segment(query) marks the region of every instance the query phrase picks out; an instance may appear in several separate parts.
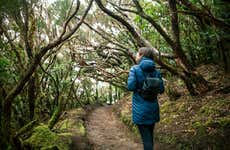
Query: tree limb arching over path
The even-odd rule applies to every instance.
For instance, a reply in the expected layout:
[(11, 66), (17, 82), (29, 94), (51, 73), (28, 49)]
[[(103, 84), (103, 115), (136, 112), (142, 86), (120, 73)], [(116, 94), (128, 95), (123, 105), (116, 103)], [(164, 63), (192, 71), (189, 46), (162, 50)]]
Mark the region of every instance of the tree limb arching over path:
[[(195, 70), (194, 71), (193, 67), (188, 60), (180, 44), (179, 37), (179, 31), (178, 20), (177, 11), (175, 5), (172, 1), (168, 1), (171, 12), (171, 23), (173, 35), (176, 39), (170, 39), (161, 27), (161, 26), (157, 24), (154, 20), (148, 17), (143, 17), (150, 22), (153, 26), (163, 37), (169, 44), (170, 45), (173, 52), (177, 58), (175, 61), (178, 67), (174, 67), (174, 66), (162, 60), (161, 56), (159, 51), (155, 50), (152, 46), (149, 41), (148, 41), (136, 31), (134, 27), (127, 21), (123, 18), (104, 6), (101, 0), (95, 0), (100, 9), (109, 16), (121, 23), (130, 33), (136, 41), (135, 41), (139, 47), (149, 47), (153, 48), (156, 52), (156, 54), (160, 54), (154, 58), (155, 60), (158, 64), (166, 69), (173, 74), (181, 78), (185, 83), (187, 87), (191, 94), (192, 95), (198, 95), (202, 93), (204, 93), (211, 89), (211, 85)], [(134, 0), (136, 6), (139, 11), (142, 10), (140, 5), (138, 1)], [(143, 13), (137, 13), (142, 16), (145, 13), (141, 12)]]
[[(161, 142), (162, 137), (170, 139), (167, 133), (171, 134), (176, 144), (183, 140), (182, 145), (196, 144), (194, 145), (205, 146), (206, 140), (214, 141), (213, 145), (229, 145), (221, 137), (230, 134), (224, 130), (229, 128), (229, 104), (227, 95), (229, 91), (229, 75), (223, 73), (230, 73), (229, 23), (229, 4), (226, 0), (204, 1), (169, 0), (165, 1), (129, 0), (52, 0), (52, 2), (44, 0), (0, 0), (0, 115), (0, 147), (4, 149), (35, 147), (35, 142), (25, 143), (37, 133), (29, 133), (41, 125), (47, 130), (59, 136), (60, 132), (66, 132), (62, 130), (66, 125), (63, 118), (70, 110), (83, 109), (101, 105), (119, 103), (127, 93), (127, 78), (130, 67), (135, 64), (135, 54), (140, 47), (151, 47), (155, 52), (154, 60), (157, 64), (156, 68), (161, 70), (166, 86), (166, 93), (171, 101), (179, 100), (169, 105), (165, 105), (170, 103), (166, 97), (161, 103), (163, 107), (162, 120), (159, 124), (155, 138)], [(123, 131), (117, 126), (112, 126), (120, 121), (112, 114), (111, 109), (95, 108), (92, 120), (88, 120), (90, 124), (94, 128), (96, 118), (100, 118), (101, 122), (96, 128), (105, 141), (110, 140), (110, 130), (119, 137)], [(118, 114), (119, 118), (135, 133), (139, 130), (131, 123), (131, 107), (122, 106), (113, 114)], [(75, 136), (82, 135), (87, 139), (85, 130), (84, 117), (78, 118), (75, 125), (80, 126), (81, 133), (71, 133)], [(201, 140), (197, 143), (199, 128), (195, 125), (207, 126), (207, 139), (203, 134)], [(128, 147), (127, 143), (123, 143), (115, 137), (111, 137), (114, 141), (118, 141), (117, 145)], [(214, 126), (220, 132), (216, 132), (210, 136), (213, 130), (208, 130)], [(54, 141), (44, 136), (40, 140)], [(109, 141), (105, 147), (112, 147)], [(96, 132), (90, 129), (89, 135)], [(126, 99), (131, 104), (131, 97)], [(181, 139), (182, 134), (188, 137)], [(123, 135), (120, 139), (128, 139)], [(106, 122), (101, 116), (105, 118), (109, 117)], [(43, 147), (51, 146), (45, 143)], [(104, 131), (106, 123), (108, 128)], [(132, 139), (127, 141), (132, 144)], [(187, 116), (193, 116), (192, 120)], [(176, 120), (170, 123), (171, 119)], [(216, 124), (220, 124), (221, 129)], [(211, 113), (208, 118), (207, 114)], [(174, 138), (178, 136), (178, 140)], [(63, 123), (64, 127), (59, 122)]]

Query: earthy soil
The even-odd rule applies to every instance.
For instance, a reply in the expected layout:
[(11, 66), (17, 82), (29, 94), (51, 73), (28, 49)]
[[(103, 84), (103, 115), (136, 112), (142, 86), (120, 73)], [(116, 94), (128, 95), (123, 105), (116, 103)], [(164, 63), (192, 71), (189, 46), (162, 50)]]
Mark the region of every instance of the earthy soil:
[(113, 106), (102, 106), (104, 107), (99, 107), (94, 109), (90, 114), (88, 117), (86, 124), (87, 132), (87, 137), (92, 145), (94, 150), (142, 150), (142, 143), (130, 137), (129, 129), (121, 122), (113, 112), (112, 110)]
[[(226, 111), (229, 110), (229, 83), (230, 79), (229, 76), (218, 76), (214, 74), (209, 74), (209, 71), (207, 74), (207, 80), (213, 83), (216, 87), (205, 95), (197, 97), (191, 97), (185, 89), (184, 87), (173, 87), (181, 93), (181, 97), (174, 101), (168, 101), (169, 97), (165, 94), (160, 97), (159, 100), (161, 107), (161, 122), (156, 127), (155, 132), (156, 136), (155, 137), (158, 141), (155, 140), (155, 150), (187, 149), (193, 149), (208, 148), (210, 143), (209, 139), (214, 140), (219, 139), (219, 144), (211, 143), (213, 148), (214, 147), (220, 148), (229, 136), (221, 135), (226, 132), (225, 128), (229, 125), (229, 121), (225, 118), (229, 118), (229, 113)], [(86, 131), (87, 145), (90, 145), (90, 149), (97, 150), (143, 150), (141, 141), (129, 130), (127, 126), (123, 124), (117, 116), (121, 112), (126, 115), (126, 119), (130, 118), (131, 102), (131, 96), (127, 95), (114, 106), (97, 106), (92, 109), (94, 110), (87, 111), (87, 115), (85, 124), (86, 126)], [(204, 134), (200, 135), (201, 131), (207, 131), (211, 130), (213, 132), (201, 132)], [(175, 85), (180, 85), (178, 80)], [(214, 127), (218, 124), (220, 127)], [(219, 82), (223, 80), (227, 82)], [(204, 68), (199, 70), (205, 70)], [(206, 72), (202, 72), (204, 75)], [(218, 138), (222, 136), (222, 139)]]

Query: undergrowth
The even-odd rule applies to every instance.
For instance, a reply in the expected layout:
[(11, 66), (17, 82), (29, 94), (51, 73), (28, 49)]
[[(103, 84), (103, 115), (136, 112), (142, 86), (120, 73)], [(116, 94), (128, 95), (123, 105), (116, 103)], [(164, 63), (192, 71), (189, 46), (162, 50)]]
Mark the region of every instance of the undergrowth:
[[(173, 79), (172, 78), (173, 84), (168, 83), (169, 87), (168, 88), (166, 83), (166, 89), (169, 88), (168, 91), (164, 94), (159, 97), (160, 108), (160, 112), (161, 120), (156, 126), (154, 136), (155, 134), (155, 140), (163, 144), (167, 145), (171, 145), (175, 147), (175, 149), (182, 150), (201, 150), (230, 150), (230, 145), (229, 141), (230, 137), (230, 91), (221, 92), (220, 88), (229, 86), (230, 80), (228, 76), (223, 74), (221, 75), (215, 71), (211, 72), (212, 71), (207, 72), (206, 70), (208, 66), (202, 66), (198, 69), (206, 78), (208, 80), (216, 85), (214, 89), (205, 95), (193, 97), (189, 95), (183, 84), (176, 84), (177, 80)], [(131, 94), (129, 93), (126, 97), (122, 98), (116, 105), (118, 105), (114, 108), (118, 111), (118, 115), (125, 124), (134, 132), (138, 135), (137, 129), (135, 127), (132, 123), (131, 118)], [(176, 88), (176, 92), (180, 92), (176, 98), (170, 98), (170, 94), (175, 97), (174, 91), (172, 94), (172, 88)], [(214, 68), (216, 71), (215, 67), (211, 66), (210, 68)], [(171, 86), (175, 84), (175, 87)]]

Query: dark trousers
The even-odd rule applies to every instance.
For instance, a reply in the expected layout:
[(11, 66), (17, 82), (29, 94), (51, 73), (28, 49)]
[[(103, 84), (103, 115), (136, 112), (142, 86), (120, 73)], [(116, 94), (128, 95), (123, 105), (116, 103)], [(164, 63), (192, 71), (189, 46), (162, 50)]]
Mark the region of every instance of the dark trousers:
[(153, 136), (155, 135), (153, 135), (155, 124), (151, 124), (153, 125), (137, 125), (140, 133), (141, 135), (142, 140), (144, 148), (144, 150), (154, 150), (154, 145)]

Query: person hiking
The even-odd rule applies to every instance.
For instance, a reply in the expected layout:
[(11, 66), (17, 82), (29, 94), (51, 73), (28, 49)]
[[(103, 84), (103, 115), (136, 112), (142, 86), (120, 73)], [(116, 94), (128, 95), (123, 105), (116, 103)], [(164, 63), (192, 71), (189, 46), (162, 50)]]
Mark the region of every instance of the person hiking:
[[(157, 69), (156, 71), (155, 63), (153, 59), (154, 52), (153, 49), (147, 47), (143, 47), (138, 50), (138, 51), (136, 55), (136, 59), (137, 65), (132, 66), (130, 70), (127, 82), (127, 87), (129, 91), (133, 91), (132, 102), (132, 119), (134, 124), (136, 124), (139, 130), (142, 140), (144, 148), (144, 150), (153, 150), (154, 148), (154, 143), (153, 139), (154, 135), (154, 131), (155, 123), (159, 122), (160, 118), (159, 111), (159, 106), (158, 102), (157, 95), (151, 97), (145, 98), (144, 99), (145, 95), (141, 92), (144, 82), (147, 82), (146, 78), (150, 76), (150, 77), (159, 79), (159, 88), (157, 92), (157, 93), (162, 94), (164, 91), (164, 86), (161, 74)], [(155, 89), (152, 89), (153, 94)]]

